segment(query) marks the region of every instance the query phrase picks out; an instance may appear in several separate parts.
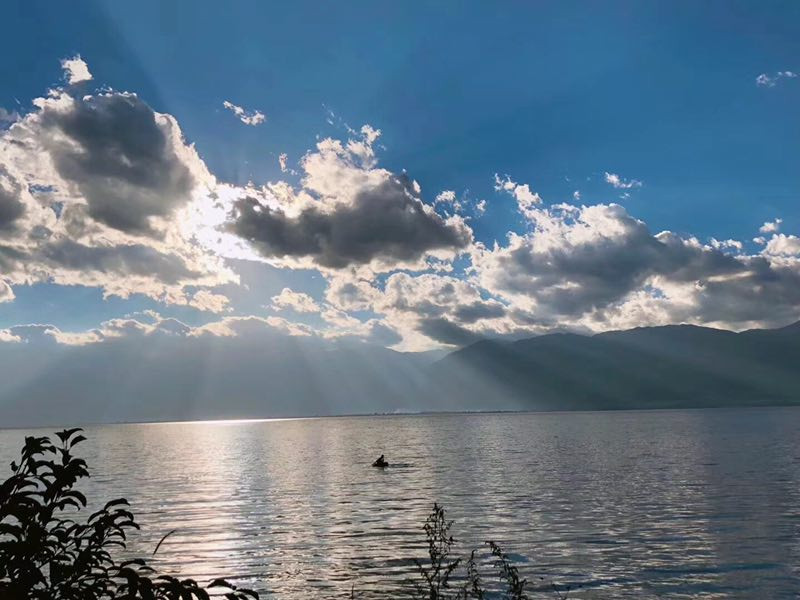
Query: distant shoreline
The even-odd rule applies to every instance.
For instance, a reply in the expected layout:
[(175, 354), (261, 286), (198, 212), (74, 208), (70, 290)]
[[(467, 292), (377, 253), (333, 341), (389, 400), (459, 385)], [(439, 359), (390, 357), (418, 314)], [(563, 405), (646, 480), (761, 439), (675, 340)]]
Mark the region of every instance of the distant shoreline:
[(228, 424), (308, 420), (390, 417), (421, 417), (467, 415), (468, 416), (530, 414), (548, 415), (553, 414), (572, 414), (657, 412), (715, 411), (775, 409), (800, 409), (800, 404), (782, 403), (784, 404), (758, 404), (738, 406), (719, 406), (660, 408), (600, 408), (592, 410), (461, 410), (354, 413), (341, 414), (269, 417), (243, 417), (207, 419), (92, 422), (36, 425), (26, 426), (0, 427), (0, 431), (11, 431), (79, 427), (90, 427), (148, 425), (209, 424)]

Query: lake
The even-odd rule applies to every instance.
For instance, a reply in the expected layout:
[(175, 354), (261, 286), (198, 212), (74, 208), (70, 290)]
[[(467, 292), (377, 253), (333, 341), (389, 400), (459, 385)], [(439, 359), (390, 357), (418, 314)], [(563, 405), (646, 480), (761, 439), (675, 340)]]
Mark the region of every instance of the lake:
[[(539, 586), (579, 586), (569, 598), (796, 598), (800, 590), (800, 408), (723, 410), (434, 415), (88, 426), (88, 441), (79, 446), (94, 476), (80, 488), (94, 501), (127, 496), (143, 530), (132, 539), (132, 552), (149, 557), (161, 537), (175, 528), (154, 559), (160, 570), (202, 580), (229, 575), (278, 598), (347, 597), (354, 586), (358, 597), (395, 597), (414, 573), (413, 558), (425, 556), (422, 525), (435, 500), (444, 505), (454, 522), (452, 531), (464, 553), (490, 539), (500, 542), (516, 561), (522, 573)], [(4, 430), (0, 432), (0, 457), (4, 466), (16, 456), (26, 430)], [(392, 465), (384, 470), (370, 468), (370, 462), (383, 452)], [(552, 589), (532, 596), (553, 599)]]

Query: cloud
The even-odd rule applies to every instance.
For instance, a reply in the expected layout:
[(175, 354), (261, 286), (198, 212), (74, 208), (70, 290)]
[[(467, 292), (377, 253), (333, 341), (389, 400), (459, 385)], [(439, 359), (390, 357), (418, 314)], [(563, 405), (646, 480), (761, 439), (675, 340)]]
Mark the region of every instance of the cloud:
[(731, 239), (723, 240), (718, 240), (712, 237), (709, 241), (710, 246), (716, 249), (720, 250), (729, 249), (741, 252), (744, 248), (743, 242), (736, 240)]
[(210, 201), (215, 182), (194, 149), (185, 143), (175, 118), (155, 112), (134, 94), (105, 90), (99, 94), (78, 93), (70, 87), (50, 90), (47, 96), (33, 100), (34, 109), (0, 132), (0, 267), (6, 285), (28, 285), (45, 281), (61, 285), (78, 285), (102, 288), (106, 296), (146, 295), (166, 303), (197, 307), (202, 310), (219, 310), (224, 303), (220, 295), (195, 289), (237, 282), (237, 276), (223, 264), (222, 260), (197, 243), (191, 224), (199, 206)]
[(10, 285), (1, 279), (0, 280), (0, 303), (13, 301), (15, 297), (13, 290)]
[(766, 222), (759, 228), (759, 232), (765, 234), (770, 233), (774, 233), (778, 231), (783, 221), (779, 217), (773, 221), (769, 222), (770, 221)]
[(326, 300), (332, 306), (345, 311), (362, 311), (371, 309), (380, 292), (372, 285), (370, 280), (363, 279), (351, 273), (344, 272), (328, 275), (328, 287), (325, 293)]
[(793, 79), (798, 77), (798, 73), (789, 70), (779, 71), (770, 76), (766, 73), (763, 73), (757, 76), (755, 80), (757, 86), (770, 88), (774, 87), (783, 79)]
[(633, 179), (627, 181), (623, 179), (618, 175), (613, 173), (604, 172), (605, 181), (617, 189), (627, 189), (640, 188), (643, 184), (641, 181)]
[(112, 228), (128, 233), (155, 235), (154, 218), (171, 216), (175, 209), (188, 203), (193, 189), (197, 183), (191, 162), (200, 163), (192, 149), (185, 146), (177, 123), (172, 117), (157, 114), (134, 94), (108, 92), (76, 98), (64, 95), (39, 101), (39, 112), (29, 115), (24, 126), (30, 134), (26, 140), (46, 153), (57, 173), (70, 191), (86, 201), (88, 216)]
[(456, 200), (456, 195), (455, 191), (451, 190), (446, 190), (439, 193), (436, 197), (434, 201), (436, 203), (448, 203), (453, 204)]
[(93, 78), (89, 70), (87, 63), (78, 55), (69, 59), (63, 59), (61, 62), (61, 66), (64, 71), (64, 75), (66, 80), (69, 85), (74, 85), (88, 81)]
[(290, 288), (283, 288), (279, 295), (271, 297), (271, 304), (273, 309), (278, 310), (290, 309), (298, 313), (317, 313), (321, 310), (319, 306), (312, 297), (305, 293), (292, 291)]
[(509, 304), (509, 314), (520, 324), (526, 319), (544, 326), (556, 324), (593, 330), (679, 322), (701, 323), (733, 328), (761, 324), (785, 323), (800, 313), (800, 262), (788, 258), (797, 249), (792, 238), (773, 238), (762, 255), (751, 256), (740, 254), (743, 245), (733, 239), (704, 246), (693, 238), (683, 238), (671, 232), (651, 233), (645, 223), (630, 216), (622, 206), (612, 204), (579, 207), (564, 205), (541, 209), (531, 216), (534, 230), (524, 235), (510, 234), (507, 245), (475, 249), (472, 268), (477, 285)]
[(265, 115), (261, 112), (257, 110), (249, 111), (226, 100), (223, 102), (223, 106), (230, 111), (243, 123), (250, 126), (257, 126), (263, 124), (266, 119)]
[(213, 293), (207, 290), (198, 290), (187, 303), (187, 305), (201, 311), (215, 313), (220, 313), (229, 309), (229, 300), (225, 295)]
[(465, 328), (445, 318), (429, 318), (421, 320), (419, 327), (420, 333), (433, 340), (442, 344), (450, 346), (465, 346), (475, 342), (483, 338), (483, 335)]
[(21, 193), (20, 184), (11, 177), (0, 164), (0, 233), (4, 231), (8, 231), (14, 228), (16, 223), (24, 214), (26, 209), (24, 203), (21, 199)]
[(800, 238), (794, 235), (776, 234), (769, 240), (766, 243), (764, 254), (778, 256), (800, 256)]
[(397, 346), (405, 350), (423, 350), (453, 344), (454, 337), (447, 331), (462, 330), (475, 338), (485, 335), (509, 335), (516, 327), (507, 319), (507, 307), (493, 298), (485, 298), (480, 289), (468, 281), (457, 277), (435, 273), (415, 274), (401, 272), (388, 275), (382, 288), (364, 281), (340, 278), (332, 279), (325, 296), (332, 305), (351, 310), (369, 310), (382, 317), (382, 322), (390, 326), (403, 339)]
[[(781, 219), (762, 225), (759, 253), (750, 255), (739, 240), (710, 238), (706, 243), (671, 232), (654, 232), (619, 205), (546, 205), (530, 185), (495, 174), (494, 189), (512, 196), (525, 222), (522, 232), (510, 232), (500, 244), (475, 242), (467, 217), (456, 214), (464, 207), (473, 216), (484, 213), (487, 201), (471, 202), (468, 191), (443, 190), (431, 202), (410, 175), (381, 168), (376, 150), (381, 131), (368, 125), (349, 131), (349, 139), (322, 139), (298, 161), (297, 173), (289, 168), (283, 153), (277, 163), (294, 180), (242, 185), (216, 181), (192, 145), (186, 143), (176, 118), (156, 112), (135, 94), (105, 89), (98, 93), (69, 83), (34, 100), (33, 109), (0, 130), (0, 302), (14, 301), (16, 286), (42, 283), (96, 287), (107, 297), (140, 294), (167, 304), (225, 316), (196, 327), (166, 317), (112, 319), (89, 331), (65, 332), (44, 324), (0, 331), (0, 341), (78, 346), (155, 335), (174, 338), (243, 337), (265, 331), (314, 340), (370, 341), (409, 351), (462, 344), (484, 337), (514, 338), (563, 328), (585, 331), (656, 324), (687, 322), (735, 328), (784, 323), (800, 315), (800, 242), (796, 236), (780, 233)], [(238, 315), (223, 286), (237, 283), (241, 260), (262, 261), (275, 267), (319, 271), (328, 283), (323, 299), (287, 288), (271, 298), (269, 310), (290, 311), (282, 315)], [(640, 181), (605, 172), (605, 181), (624, 192), (643, 186)]]
[(421, 199), (419, 186), (404, 174), (396, 175), (376, 167), (371, 145), (378, 133), (366, 125), (359, 141), (350, 140), (346, 145), (328, 138), (317, 145), (317, 151), (306, 155), (302, 162), (304, 174), (301, 190), (297, 191), (285, 184), (242, 197), (235, 201), (233, 220), (227, 229), (250, 244), (259, 254), (283, 266), (312, 267), (323, 269), (340, 269), (353, 266), (365, 266), (377, 272), (402, 267), (424, 267), (423, 260), (426, 256), (452, 257), (472, 242), (472, 232), (461, 217), (443, 217)]
[(405, 263), (414, 263), (430, 251), (465, 248), (470, 241), (470, 230), (460, 221), (450, 222), (440, 217), (415, 196), (408, 181), (402, 178), (392, 178), (375, 187), (361, 191), (350, 204), (338, 206), (330, 212), (313, 205), (308, 206), (295, 216), (291, 216), (281, 209), (274, 209), (251, 198), (241, 199), (236, 206), (237, 213), (232, 231), (252, 244), (265, 256), (279, 258), (290, 257), (307, 257), (322, 268), (341, 268), (353, 265), (365, 265), (373, 262), (394, 266)]
[(512, 180), (506, 174), (505, 179), (501, 179), (499, 175), (495, 172), (494, 179), (494, 187), (496, 191), (504, 191), (512, 195), (517, 202), (518, 208), (521, 213), (526, 216), (543, 202), (538, 193), (532, 192), (528, 184), (518, 184)]
[(15, 121), (19, 118), (19, 114), (14, 111), (10, 111), (0, 106), (0, 125), (4, 125)]

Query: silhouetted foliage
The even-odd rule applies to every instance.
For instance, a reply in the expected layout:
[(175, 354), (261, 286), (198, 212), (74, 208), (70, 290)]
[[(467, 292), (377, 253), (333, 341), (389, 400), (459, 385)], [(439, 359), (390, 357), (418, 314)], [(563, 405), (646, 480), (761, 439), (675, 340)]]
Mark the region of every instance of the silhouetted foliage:
[[(416, 585), (416, 599), (421, 600), (454, 600), (471, 598), (482, 600), (490, 595), (485, 587), (475, 558), (476, 550), (472, 551), (468, 559), (464, 564), (463, 575), (458, 568), (462, 565), (462, 558), (452, 556), (455, 541), (450, 532), (453, 522), (447, 519), (444, 508), (435, 503), (433, 509), (423, 525), (427, 540), (429, 564), (416, 561), (420, 580)], [(528, 600), (525, 590), (528, 581), (520, 578), (518, 570), (511, 562), (508, 555), (493, 541), (486, 541), (498, 569), (499, 591), (493, 590), (491, 596), (511, 600)], [(557, 588), (552, 589), (558, 594)]]
[(216, 579), (204, 587), (191, 579), (180, 579), (156, 573), (143, 559), (116, 561), (111, 550), (126, 547), (127, 532), (138, 527), (125, 499), (111, 500), (82, 523), (69, 518), (87, 506), (85, 495), (73, 488), (78, 480), (90, 476), (85, 461), (72, 455), (73, 447), (85, 439), (78, 428), (57, 432), (59, 442), (55, 444), (47, 437), (26, 437), (20, 460), (11, 463), (12, 475), (0, 485), (0, 598), (7, 600), (29, 599), (38, 600), (207, 600), (216, 587), (229, 600), (259, 598), (252, 590), (240, 589), (223, 579)]
[(450, 577), (462, 561), (458, 558), (450, 561), (450, 553), (454, 540), (449, 532), (453, 522), (446, 519), (444, 509), (437, 504), (434, 504), (433, 510), (424, 524), (424, 530), (426, 534), (430, 564), (424, 566), (420, 561), (415, 560), (423, 582), (417, 586), (421, 596), (435, 600), (452, 597), (459, 597), (447, 595), (447, 591), (450, 587)]

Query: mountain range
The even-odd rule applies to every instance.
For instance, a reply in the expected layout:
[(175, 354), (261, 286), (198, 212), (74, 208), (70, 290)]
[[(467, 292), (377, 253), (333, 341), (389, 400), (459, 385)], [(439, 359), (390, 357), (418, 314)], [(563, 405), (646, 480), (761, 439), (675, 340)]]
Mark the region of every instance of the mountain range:
[(45, 342), (0, 345), (0, 427), (75, 424), (98, 422), (183, 420), (437, 411), (650, 409), (800, 404), (800, 323), (779, 329), (736, 332), (686, 325), (642, 328), (591, 335), (556, 333), (515, 341), (482, 340), (443, 356), (441, 352), (403, 353), (354, 341), (334, 342), (317, 338), (246, 332), (236, 338), (205, 336), (195, 338), (164, 334), (119, 339), (77, 347)]
[(573, 410), (710, 407), (800, 403), (800, 326), (799, 322), (780, 329), (735, 332), (691, 325), (648, 327), (585, 336), (566, 333), (550, 334), (512, 342), (485, 340), (456, 351), (435, 363), (435, 377), (446, 395), (461, 394), (466, 405), (480, 406), (484, 394), (491, 393), (506, 405), (542, 410)]

